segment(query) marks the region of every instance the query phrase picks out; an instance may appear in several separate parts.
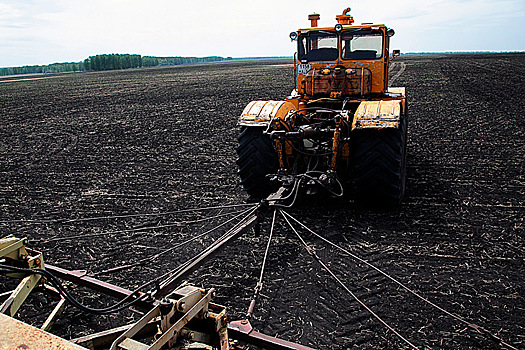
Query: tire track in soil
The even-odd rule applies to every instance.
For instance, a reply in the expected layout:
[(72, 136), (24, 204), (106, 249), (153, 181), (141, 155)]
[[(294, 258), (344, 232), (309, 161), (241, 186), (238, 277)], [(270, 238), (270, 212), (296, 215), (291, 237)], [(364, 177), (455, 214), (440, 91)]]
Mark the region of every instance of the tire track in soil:
[[(524, 75), (511, 69), (508, 65), (504, 65), (503, 68), (496, 68), (491, 66), (487, 63), (483, 64), (479, 62), (467, 61), (445, 66), (441, 68), (445, 75), (450, 75), (451, 70), (461, 73), (453, 78), (457, 80), (456, 90), (463, 89), (457, 94), (462, 97), (464, 102), (473, 107), (472, 114), (479, 112), (476, 108), (483, 108), (484, 104), (494, 105), (493, 112), (494, 117), (480, 122), (474, 119), (471, 127), (463, 128), (454, 135), (458, 137), (465, 137), (475, 135), (482, 133), (499, 132), (503, 131), (500, 126), (508, 123), (509, 116), (500, 109), (498, 105), (504, 102), (502, 106), (504, 109), (509, 104), (520, 104), (521, 91), (517, 91), (510, 96), (502, 91), (494, 91), (490, 84), (491, 77), (495, 75), (506, 81), (508, 85), (518, 87)], [(484, 81), (472, 89), (473, 84), (469, 84), (467, 88), (461, 81), (472, 81), (474, 76)], [(523, 136), (523, 124), (517, 123), (513, 125), (518, 134), (517, 136)], [(464, 64), (471, 69), (461, 69)]]
[(389, 82), (388, 86), (392, 86), (395, 81), (403, 74), (406, 68), (406, 63), (403, 61), (399, 62), (395, 62), (390, 66), (389, 71)]

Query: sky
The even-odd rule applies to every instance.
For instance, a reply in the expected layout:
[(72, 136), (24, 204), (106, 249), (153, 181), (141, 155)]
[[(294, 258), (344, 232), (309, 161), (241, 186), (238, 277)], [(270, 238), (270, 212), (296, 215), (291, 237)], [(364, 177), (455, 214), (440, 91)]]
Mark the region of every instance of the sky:
[(342, 1), (303, 0), (299, 1), (279, 0), (252, 1), (248, 0), (42, 0), (0, 0), (0, 67), (31, 65), (43, 65), (58, 62), (78, 62), (91, 55), (107, 53), (123, 53), (157, 56), (212, 56), (235, 57), (292, 56), (295, 49), (288, 36), (290, 32), (303, 27), (309, 27), (308, 15), (315, 12), (321, 15), (319, 26), (334, 26), (336, 16), (349, 6), (356, 23), (369, 22), (386, 24), (397, 32), (391, 43), (392, 49), (399, 49), (403, 52), (480, 51), (525, 51), (525, 0), (364, 0)]

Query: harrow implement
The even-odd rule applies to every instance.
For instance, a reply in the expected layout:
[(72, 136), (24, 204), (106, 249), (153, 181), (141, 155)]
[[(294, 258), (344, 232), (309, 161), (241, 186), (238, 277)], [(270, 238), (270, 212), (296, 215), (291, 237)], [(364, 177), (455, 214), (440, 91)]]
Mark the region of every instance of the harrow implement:
[[(0, 324), (0, 338), (4, 343), (14, 347), (25, 345), (38, 348), (93, 349), (145, 349), (159, 349), (165, 347), (176, 349), (232, 349), (236, 340), (270, 349), (312, 349), (307, 347), (254, 331), (248, 319), (228, 323), (225, 307), (211, 302), (216, 290), (212, 288), (206, 290), (181, 282), (240, 235), (255, 227), (262, 221), (271, 207), (281, 198), (284, 188), (260, 203), (244, 211), (242, 219), (209, 246), (174, 270), (162, 275), (132, 291), (87, 275), (85, 271), (73, 271), (52, 265), (43, 263), (42, 253), (26, 248), (28, 240), (10, 236), (0, 241), (0, 271), (10, 277), (23, 278), (15, 290), (3, 293), (1, 311), (9, 316), (2, 316)], [(113, 313), (132, 306), (146, 312), (141, 319), (131, 325), (108, 330), (68, 341), (55, 336), (47, 332), (63, 310), (67, 301), (84, 311), (99, 314)], [(13, 318), (30, 293), (37, 288), (61, 299), (40, 329), (27, 325)], [(73, 297), (62, 285), (60, 279), (121, 300), (113, 306), (101, 309), (95, 309), (84, 306)], [(143, 264), (122, 266), (103, 272), (113, 272)], [(135, 340), (154, 337), (154, 341), (148, 344)], [(46, 339), (45, 344), (41, 342), (31, 343), (32, 338)], [(154, 286), (145, 293), (139, 291), (149, 286)], [(185, 341), (186, 345), (181, 345), (180, 339)]]

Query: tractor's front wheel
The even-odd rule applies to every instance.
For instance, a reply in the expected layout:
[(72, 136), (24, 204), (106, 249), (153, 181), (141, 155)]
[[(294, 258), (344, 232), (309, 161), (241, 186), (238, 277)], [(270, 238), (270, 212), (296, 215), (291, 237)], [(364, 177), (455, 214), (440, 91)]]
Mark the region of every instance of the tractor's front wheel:
[(240, 177), (241, 183), (246, 192), (253, 198), (260, 199), (264, 198), (275, 190), (270, 181), (266, 175), (276, 173), (278, 168), (278, 158), (273, 146), (273, 143), (269, 136), (263, 133), (264, 128), (260, 127), (251, 127), (243, 126), (238, 137), (238, 146), (236, 150), (238, 155), (236, 162), (238, 166), (238, 173)]

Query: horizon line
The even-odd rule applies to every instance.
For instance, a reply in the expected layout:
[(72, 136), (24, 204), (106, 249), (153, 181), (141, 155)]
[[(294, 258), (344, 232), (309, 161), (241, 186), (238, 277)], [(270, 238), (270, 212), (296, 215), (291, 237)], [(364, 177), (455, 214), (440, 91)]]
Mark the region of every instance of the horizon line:
[[(411, 55), (440, 54), (458, 54), (481, 53), (525, 53), (525, 50), (499, 50), (495, 51), (489, 50), (460, 50), (456, 51), (414, 51), (401, 53), (401, 56), (406, 55)], [(288, 56), (245, 56), (235, 57), (227, 56), (227, 57), (215, 55), (209, 56), (158, 56), (140, 55), (143, 57), (168, 58), (197, 58), (218, 57), (227, 60), (256, 59), (271, 59), (275, 58), (282, 59), (293, 59), (294, 55)], [(58, 64), (67, 64), (84, 62), (82, 61), (70, 61), (54, 62), (47, 64), (30, 64), (15, 66), (2, 66), (0, 69), (31, 67), (43, 67)], [(112, 54), (96, 54), (88, 57), (100, 55), (136, 55), (134, 54), (124, 54), (114, 53)]]

